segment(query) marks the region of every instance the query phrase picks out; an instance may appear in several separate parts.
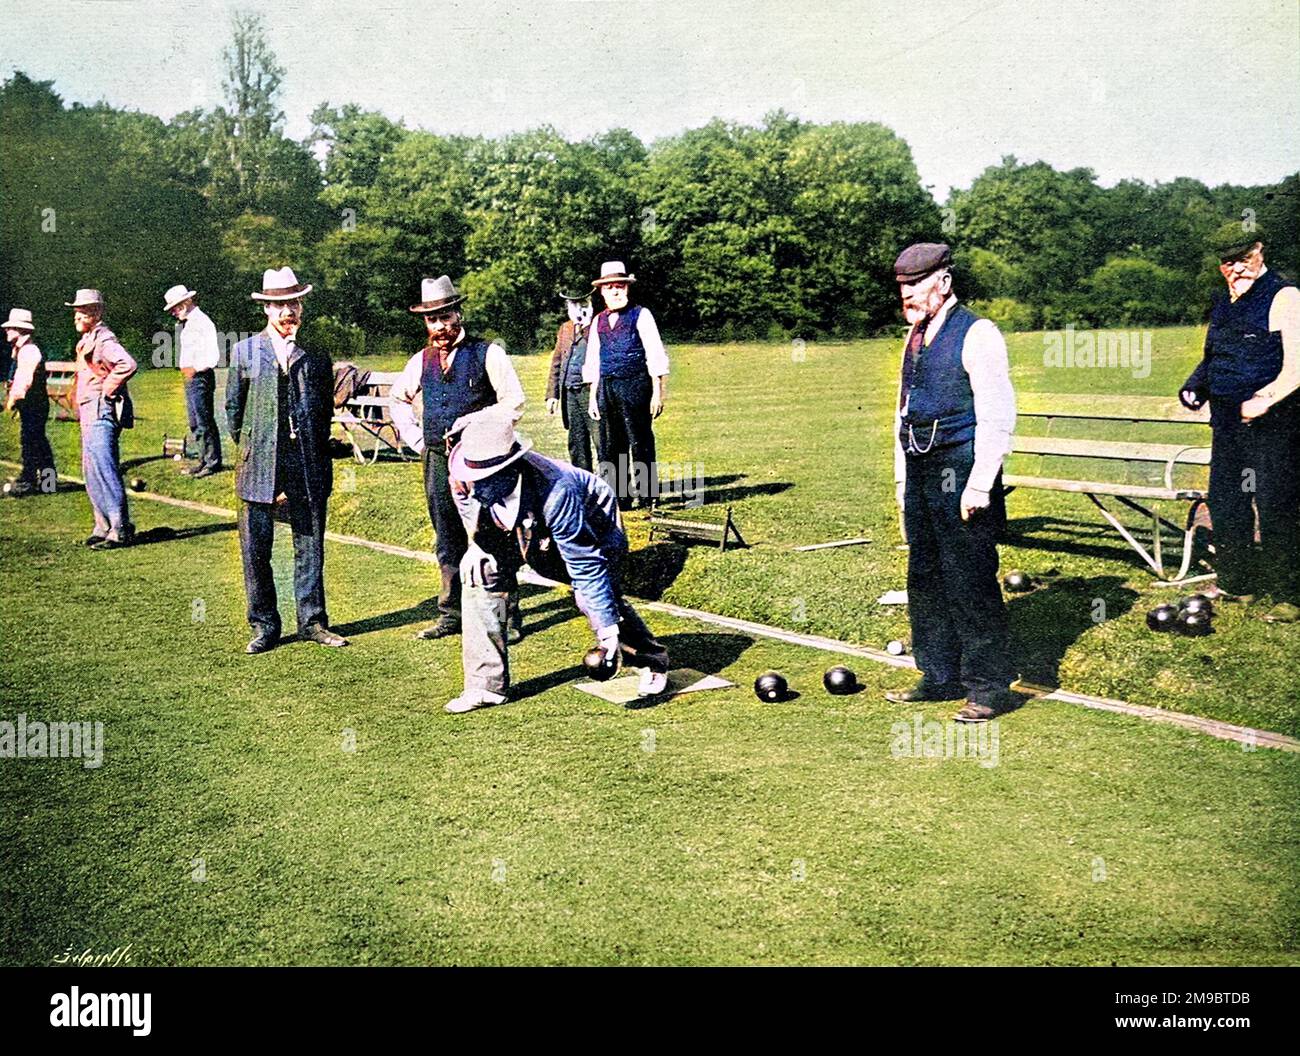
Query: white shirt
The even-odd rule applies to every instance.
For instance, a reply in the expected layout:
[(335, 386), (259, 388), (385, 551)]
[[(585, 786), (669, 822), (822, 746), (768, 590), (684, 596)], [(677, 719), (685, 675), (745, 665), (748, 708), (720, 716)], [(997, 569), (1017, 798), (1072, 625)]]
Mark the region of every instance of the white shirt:
[[(417, 453), (422, 453), (425, 447), (423, 432), (414, 402), (422, 390), (422, 381), (424, 349), (409, 358), (399, 377), (389, 390), (391, 416), (404, 443)], [(504, 348), (495, 343), (490, 343), (485, 358), (485, 370), (498, 399), (495, 406), (509, 409), (516, 420), (520, 417), (525, 400), (523, 388)], [(462, 328), (454, 342), (448, 365), (454, 364), (457, 348), (466, 340), (466, 331)]]
[[(1004, 459), (1011, 449), (1011, 438), (1016, 422), (1015, 394), (1010, 381), (1008, 355), (1004, 338), (992, 320), (980, 319), (967, 330), (962, 349), (962, 365), (968, 375), (973, 394), (976, 419), (973, 469), (964, 485), (979, 491), (990, 491)], [(895, 451), (895, 482), (900, 483), (905, 480), (906, 459), (899, 435), (901, 413), (896, 410), (894, 419)], [(951, 294), (927, 328), (925, 340), (928, 345), (941, 329), (951, 308), (957, 304), (957, 297)]]
[[(669, 360), (655, 321), (650, 311), (642, 306), (639, 312), (636, 329), (645, 349), (647, 372), (652, 377), (666, 376), (669, 372)], [(589, 329), (587, 349), (582, 373), (584, 382), (595, 384), (599, 381), (600, 361), (599, 350), (598, 316)], [(611, 311), (608, 315), (609, 324), (612, 329), (617, 323), (619, 314)]]
[(220, 352), (216, 328), (210, 318), (195, 305), (181, 325), (179, 338), (180, 350), (178, 367), (203, 371), (215, 368), (219, 364)]
[(43, 357), (39, 349), (28, 336), (17, 351), (15, 371), (10, 390), (10, 395), (14, 401), (21, 400), (26, 394), (34, 380), (34, 374)]
[[(1278, 290), (1270, 304), (1268, 325), (1270, 330), (1281, 332), (1283, 348), (1283, 364), (1276, 378), (1258, 391), (1257, 395), (1264, 397), (1271, 404), (1277, 403), (1300, 387), (1300, 289), (1291, 286)], [(1260, 274), (1267, 272), (1265, 267)]]
[(288, 360), (297, 344), (294, 339), (282, 337), (273, 327), (268, 326), (265, 331), (271, 342), (274, 353), (282, 373), (288, 374)]

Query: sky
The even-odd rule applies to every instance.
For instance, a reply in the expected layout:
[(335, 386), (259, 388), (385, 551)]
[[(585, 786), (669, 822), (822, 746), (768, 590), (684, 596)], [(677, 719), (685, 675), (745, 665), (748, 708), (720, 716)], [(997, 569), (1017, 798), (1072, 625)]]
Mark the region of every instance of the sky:
[(273, 50), (287, 71), (282, 101), (289, 136), (304, 138), (316, 104), (352, 102), (433, 132), (496, 135), (548, 124), (572, 140), (624, 126), (648, 143), (717, 118), (754, 125), (778, 107), (809, 121), (878, 121), (908, 141), (923, 180), (941, 200), (1008, 154), (1062, 168), (1089, 167), (1106, 186), (1126, 177), (1160, 182), (1187, 175), (1211, 184), (1263, 184), (1300, 170), (1300, 2), (1296, 0), (1004, 0), (830, 0), (824, 3), (775, 0), (413, 0), (233, 2), (229, 0), (0, 0), (0, 78), (19, 70), (54, 85), (67, 103), (100, 101), (162, 116), (222, 104), (222, 53), (235, 7), (262, 10)]

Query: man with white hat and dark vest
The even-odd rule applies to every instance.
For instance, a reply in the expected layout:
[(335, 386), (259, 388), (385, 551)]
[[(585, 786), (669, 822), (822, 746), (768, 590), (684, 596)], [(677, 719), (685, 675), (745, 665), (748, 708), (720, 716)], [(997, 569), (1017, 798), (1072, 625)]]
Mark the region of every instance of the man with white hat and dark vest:
[(997, 539), (1006, 522), (1001, 470), (1017, 415), (1005, 342), (995, 325), (960, 305), (952, 291), (951, 252), (945, 244), (917, 243), (902, 252), (894, 265), (904, 313), (912, 328), (905, 344), (895, 434), (895, 477), (909, 551), (907, 589), (914, 655), (923, 677), (913, 689), (885, 694), (892, 702), (966, 700), (955, 718), (963, 722), (985, 722), (1010, 704), (1009, 685), (1016, 676), (1010, 658), (1007, 615), (998, 580)]
[[(411, 357), (390, 391), (391, 415), (404, 443), (422, 456), (425, 493), (441, 575), (437, 621), (416, 634), (419, 639), (432, 639), (461, 633), (460, 564), (468, 544), (449, 486), (447, 433), (460, 418), (491, 407), (502, 407), (517, 419), (525, 401), (524, 391), (504, 349), (498, 344), (465, 333), (459, 306), (464, 300), (448, 276), (422, 279), (420, 302), (408, 310), (423, 317), (427, 335), (425, 347)], [(521, 635), (517, 606), (512, 609), (511, 635)], [(414, 403), (420, 397), (422, 414), (417, 416)]]
[(46, 433), (49, 405), (44, 357), (33, 339), (34, 327), (31, 311), (14, 307), (3, 325), (4, 334), (11, 347), (14, 360), (14, 372), (6, 402), (6, 410), (13, 412), (16, 408), (20, 421), (21, 473), (8, 490), (10, 495), (23, 495), (35, 492), (52, 493), (57, 489), (57, 479), (53, 454)]
[(333, 412), (333, 368), (327, 353), (303, 349), (297, 342), (305, 298), (314, 288), (298, 281), (291, 267), (265, 270), (262, 290), (250, 296), (262, 304), (268, 323), (263, 331), (238, 343), (232, 351), (225, 406), (231, 435), (238, 449), (234, 487), (240, 501), (238, 525), (247, 601), (247, 619), (254, 633), (245, 652), (262, 654), (279, 644), (282, 629), (271, 562), (277, 496), (284, 494), (294, 548), (294, 587), (298, 640), (330, 647), (348, 646), (348, 640), (329, 629), (323, 579), (324, 541), (328, 499), (333, 487), (329, 441)]
[(81, 336), (76, 347), (77, 378), (76, 387), (82, 446), (82, 467), (95, 525), (85, 544), (99, 551), (129, 545), (134, 539), (134, 527), (129, 518), (128, 505), (119, 463), (120, 430), (134, 426), (134, 413), (126, 381), (137, 371), (137, 363), (103, 321), (105, 302), (100, 290), (79, 289), (73, 302), (64, 302), (73, 312), (75, 329)]
[(449, 713), (462, 713), (506, 701), (510, 682), (506, 627), (508, 598), (515, 589), (518, 570), (524, 562), (543, 576), (572, 583), (575, 601), (595, 632), (602, 658), (616, 670), (623, 663), (642, 668), (637, 692), (648, 697), (666, 690), (669, 655), (620, 592), (620, 570), (628, 549), (616, 499), (610, 486), (596, 475), (531, 451), (531, 442), (515, 434), (513, 415), (506, 408), (491, 408), (454, 423), (450, 430), (461, 437), (451, 454), (449, 468), (458, 509), (470, 542), (461, 563), (464, 622), (462, 641), (464, 691), (444, 707)]
[(589, 413), (590, 386), (583, 378), (588, 337), (592, 316), (591, 293), (560, 293), (565, 303), (568, 318), (558, 329), (549, 371), (545, 400), (548, 415), (560, 414), (562, 423), (567, 432), (569, 461), (577, 467), (588, 471), (592, 470), (591, 433)]
[[(1251, 225), (1231, 221), (1214, 233), (1211, 246), (1228, 289), (1216, 299), (1210, 317), (1203, 358), (1180, 390), (1180, 399), (1190, 409), (1198, 409), (1208, 400), (1211, 412), (1212, 452), (1208, 498), (1213, 527), (1217, 584), (1206, 593), (1223, 601), (1249, 603), (1257, 593), (1270, 594), (1275, 604), (1262, 618), (1271, 622), (1294, 622), (1300, 618), (1297, 571), (1300, 560), (1300, 289), (1264, 264), (1264, 233)], [(1255, 545), (1256, 517), (1260, 543)]]
[(199, 451), (199, 465), (180, 471), (199, 480), (221, 470), (222, 459), (219, 433), (214, 414), (215, 370), (221, 360), (216, 326), (195, 302), (196, 292), (182, 284), (170, 288), (165, 295), (165, 310), (180, 323), (178, 367), (183, 377), (189, 427)]
[(664, 411), (669, 360), (651, 311), (636, 305), (629, 307), (630, 287), (636, 280), (621, 261), (603, 262), (600, 275), (591, 285), (600, 291), (606, 307), (591, 326), (583, 377), (591, 386), (589, 416), (600, 423), (598, 442), (601, 475), (615, 488), (622, 509), (635, 505), (648, 505), (658, 494), (655, 440), (651, 423)]

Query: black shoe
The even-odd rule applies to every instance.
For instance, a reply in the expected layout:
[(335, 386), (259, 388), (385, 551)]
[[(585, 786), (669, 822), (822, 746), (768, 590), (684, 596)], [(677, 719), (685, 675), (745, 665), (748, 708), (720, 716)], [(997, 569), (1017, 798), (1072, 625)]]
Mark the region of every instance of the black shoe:
[(101, 537), (98, 541), (88, 544), (92, 550), (101, 551), (123, 548), (130, 545), (129, 542), (110, 539)]
[(945, 701), (965, 699), (967, 695), (965, 688), (959, 684), (944, 684), (928, 683), (923, 679), (919, 683), (910, 689), (898, 691), (889, 691), (885, 693), (886, 700), (896, 703), (912, 703), (932, 701)]
[(4, 494), (14, 498), (24, 497), (31, 494), (36, 490), (34, 485), (26, 481), (18, 480), (9, 482), (4, 487)]
[(304, 642), (313, 642), (324, 646), (337, 648), (349, 645), (349, 641), (343, 637), (318, 624), (314, 624), (299, 630), (298, 639)]
[(444, 614), (433, 624), (421, 630), (415, 634), (416, 638), (422, 640), (431, 640), (461, 634), (461, 622), (457, 619), (448, 615)]
[(507, 642), (510, 644), (516, 644), (522, 641), (524, 634), (521, 623), (510, 622), (507, 631)]
[(246, 648), (246, 654), (260, 654), (271, 650), (277, 645), (279, 640), (278, 636), (269, 632), (260, 632), (250, 640)]
[(190, 475), (192, 479), (200, 479), (214, 475), (217, 471), (217, 468), (203, 466), (196, 469)]
[(96, 545), (105, 541), (105, 537), (96, 534), (92, 534), (84, 540), (83, 546), (94, 548)]
[(179, 470), (179, 475), (191, 476), (195, 475), (202, 467), (200, 466), (185, 466)]

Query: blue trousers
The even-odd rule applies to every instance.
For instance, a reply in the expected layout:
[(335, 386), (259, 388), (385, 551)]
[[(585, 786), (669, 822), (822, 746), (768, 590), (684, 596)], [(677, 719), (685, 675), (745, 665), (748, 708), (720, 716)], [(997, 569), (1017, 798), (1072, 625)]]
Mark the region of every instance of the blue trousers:
[(215, 470), (220, 468), (222, 460), (219, 430), (214, 416), (213, 403), (215, 387), (215, 375), (213, 370), (197, 371), (193, 377), (185, 382), (185, 392), (189, 428), (198, 447), (201, 466)]
[(117, 541), (124, 541), (131, 531), (126, 494), (119, 466), (119, 442), (120, 430), (111, 402), (95, 397), (79, 406), (82, 447), (82, 469), (94, 519), (94, 535)]
[(1005, 504), (1000, 475), (992, 490), (990, 506), (963, 522), (960, 512), (960, 498), (974, 461), (973, 441), (907, 458), (904, 506), (904, 520), (909, 546), (908, 603), (915, 660), (927, 683), (965, 686), (969, 700), (989, 704), (1005, 691), (1016, 675), (1010, 659), (1008, 620), (998, 580), (998, 557), (996, 542), (1005, 524)]

